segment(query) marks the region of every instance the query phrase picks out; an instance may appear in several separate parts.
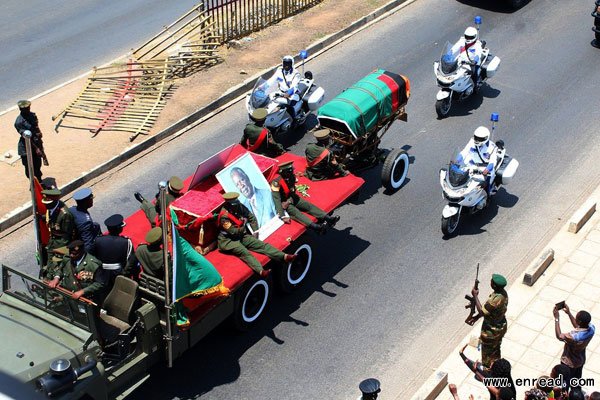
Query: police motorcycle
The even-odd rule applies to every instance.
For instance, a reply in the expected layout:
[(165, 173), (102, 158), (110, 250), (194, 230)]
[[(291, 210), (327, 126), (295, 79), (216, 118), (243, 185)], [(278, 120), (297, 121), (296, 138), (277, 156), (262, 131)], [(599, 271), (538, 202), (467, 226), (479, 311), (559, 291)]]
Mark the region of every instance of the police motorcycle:
[[(483, 173), (489, 163), (473, 163), (469, 165), (465, 165), (463, 158), (458, 151), (447, 167), (440, 170), (439, 177), (444, 199), (448, 201), (442, 212), (441, 229), (444, 236), (449, 236), (455, 233), (458, 227), (461, 214), (474, 214), (486, 208), (490, 201), (490, 195), (494, 195), (501, 186), (510, 183), (516, 172), (519, 162), (507, 154), (503, 141), (499, 140), (495, 142), (496, 150), (496, 161), (494, 173), (488, 173), (486, 177)], [(499, 119), (498, 113), (492, 113), (491, 117), (492, 125), (492, 134)], [(493, 185), (488, 192), (488, 185)], [(489, 139), (493, 143), (491, 133)], [(493, 176), (493, 182), (489, 181)], [(495, 155), (492, 150), (491, 156)]]
[(251, 93), (247, 95), (246, 105), (248, 116), (252, 115), (253, 111), (258, 108), (266, 108), (268, 113), (264, 126), (270, 129), (274, 134), (281, 133), (286, 133), (304, 124), (309, 114), (317, 110), (323, 102), (325, 93), (324, 89), (314, 84), (313, 74), (309, 71), (304, 72), (304, 61), (309, 54), (304, 50), (299, 53), (302, 60), (302, 75), (304, 76), (298, 84), (296, 94), (300, 97), (294, 106), (295, 118), (293, 118), (287, 108), (287, 101), (284, 95), (279, 89), (278, 82), (267, 80), (261, 77), (257, 80)]
[[(447, 117), (450, 111), (453, 97), (456, 97), (460, 102), (479, 90), (485, 81), (495, 75), (501, 61), (499, 57), (491, 55), (485, 41), (480, 41), (483, 47), (481, 56), (478, 62), (470, 61), (472, 56), (471, 51), (465, 50), (465, 55), (461, 56), (461, 48), (448, 42), (446, 42), (439, 61), (434, 61), (434, 73), (437, 79), (437, 84), (440, 89), (437, 94), (435, 107), (437, 114), (440, 119)], [(476, 34), (475, 38), (478, 39), (482, 18), (478, 16), (473, 20), (477, 26)], [(472, 78), (472, 73), (475, 68), (479, 78), (476, 86)], [(474, 28), (467, 28), (467, 31)]]

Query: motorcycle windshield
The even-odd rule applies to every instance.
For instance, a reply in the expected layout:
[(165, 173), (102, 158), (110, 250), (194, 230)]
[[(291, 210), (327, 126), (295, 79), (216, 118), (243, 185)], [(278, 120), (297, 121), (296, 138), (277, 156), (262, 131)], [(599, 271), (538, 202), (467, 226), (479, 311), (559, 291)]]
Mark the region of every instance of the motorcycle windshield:
[(468, 182), (470, 175), (468, 170), (462, 161), (462, 157), (459, 152), (456, 152), (455, 155), (449, 163), (448, 168), (447, 180), (448, 184), (452, 187), (459, 187), (464, 185)]
[(455, 72), (458, 66), (458, 62), (459, 52), (450, 42), (446, 42), (440, 58), (440, 69), (443, 74), (450, 74)]
[(277, 90), (276, 82), (271, 83), (261, 77), (257, 81), (254, 86), (251, 96), (251, 104), (254, 109), (261, 108), (265, 108), (268, 104), (270, 99), (269, 95)]

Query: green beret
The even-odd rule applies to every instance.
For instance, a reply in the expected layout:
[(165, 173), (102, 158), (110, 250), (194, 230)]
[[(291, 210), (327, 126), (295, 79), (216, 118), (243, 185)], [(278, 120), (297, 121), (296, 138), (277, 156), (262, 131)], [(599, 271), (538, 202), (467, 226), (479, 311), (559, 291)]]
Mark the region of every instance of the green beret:
[(268, 114), (268, 112), (266, 108), (259, 108), (255, 110), (254, 110), (251, 115), (252, 119), (256, 121), (260, 121), (265, 120)]
[(507, 281), (505, 277), (499, 274), (493, 274), (492, 277), (492, 281), (493, 283), (500, 287), (504, 287), (507, 285)]
[(172, 176), (169, 180), (168, 183), (170, 190), (174, 192), (180, 192), (183, 188), (183, 182), (180, 178), (176, 176)]
[(162, 228), (158, 227), (154, 227), (147, 233), (145, 237), (145, 241), (149, 244), (153, 244), (158, 242), (162, 240)]
[(43, 196), (42, 203), (45, 204), (49, 204), (53, 202), (54, 201), (59, 199), (61, 195), (61, 191), (58, 189), (46, 189), (41, 192)]
[(326, 129), (320, 129), (315, 131), (313, 134), (315, 138), (320, 139), (327, 138), (330, 134), (330, 130), (325, 128)]
[(17, 104), (20, 109), (27, 108), (31, 106), (31, 102), (28, 100), (19, 100)]
[[(51, 252), (57, 255), (61, 255), (64, 256), (68, 255), (69, 252), (67, 247), (65, 246), (57, 248), (51, 250)], [(60, 261), (60, 258), (59, 259)]]
[(222, 195), (223, 199), (227, 201), (231, 201), (235, 200), (239, 197), (239, 193), (235, 192), (227, 192)]
[(291, 159), (290, 161), (286, 161), (282, 163), (280, 163), (278, 168), (280, 172), (281, 171), (288, 169), (293, 169), (293, 162)]

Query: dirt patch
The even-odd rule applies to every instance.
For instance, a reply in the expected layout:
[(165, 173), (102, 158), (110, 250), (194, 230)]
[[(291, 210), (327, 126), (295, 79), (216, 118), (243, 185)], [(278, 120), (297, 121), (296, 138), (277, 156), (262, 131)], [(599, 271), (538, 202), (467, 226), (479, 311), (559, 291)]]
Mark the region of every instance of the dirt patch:
[[(380, 0), (324, 0), (321, 4), (241, 40), (242, 47), (237, 49), (222, 47), (219, 53), (222, 63), (177, 82), (177, 89), (162, 112), (150, 134), (153, 135), (214, 100), (231, 87), (240, 84), (250, 76), (280, 62), (282, 55), (294, 54), (322, 37), (338, 31), (357, 19), (384, 5), (388, 1)], [(54, 133), (54, 122), (50, 119), (72, 101), (83, 87), (85, 80), (81, 79), (34, 101), (31, 109), (38, 115), (50, 166), (41, 168), (45, 177), (54, 177), (60, 186), (78, 177), (128, 148), (144, 140), (143, 135), (130, 144), (128, 133), (103, 131), (93, 138), (89, 131), (61, 128), (58, 134)], [(0, 163), (3, 186), (11, 189), (0, 198), (0, 216), (4, 215), (26, 203), (29, 199), (29, 186), (20, 161), (11, 166), (5, 163)], [(18, 110), (0, 116), (0, 150), (2, 154), (17, 147), (18, 135), (13, 126)]]

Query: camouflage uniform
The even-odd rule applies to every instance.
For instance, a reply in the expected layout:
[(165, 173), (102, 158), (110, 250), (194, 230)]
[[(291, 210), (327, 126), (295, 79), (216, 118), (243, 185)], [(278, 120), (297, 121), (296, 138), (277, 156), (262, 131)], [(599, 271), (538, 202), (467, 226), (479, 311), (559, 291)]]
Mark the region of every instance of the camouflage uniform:
[(84, 293), (83, 296), (97, 303), (101, 302), (106, 294), (107, 286), (104, 280), (101, 272), (102, 268), (102, 263), (92, 255), (86, 253), (78, 264), (72, 262), (71, 258), (65, 257), (60, 263), (58, 271), (54, 276), (46, 276), (50, 280), (57, 276), (60, 278), (60, 286), (68, 290), (75, 292), (83, 289)]
[(483, 323), (480, 336), (482, 359), (483, 365), (489, 368), (493, 362), (501, 357), (501, 342), (507, 330), (507, 321), (505, 317), (508, 304), (508, 296), (505, 290), (501, 289), (492, 293), (482, 308), (483, 312)]

